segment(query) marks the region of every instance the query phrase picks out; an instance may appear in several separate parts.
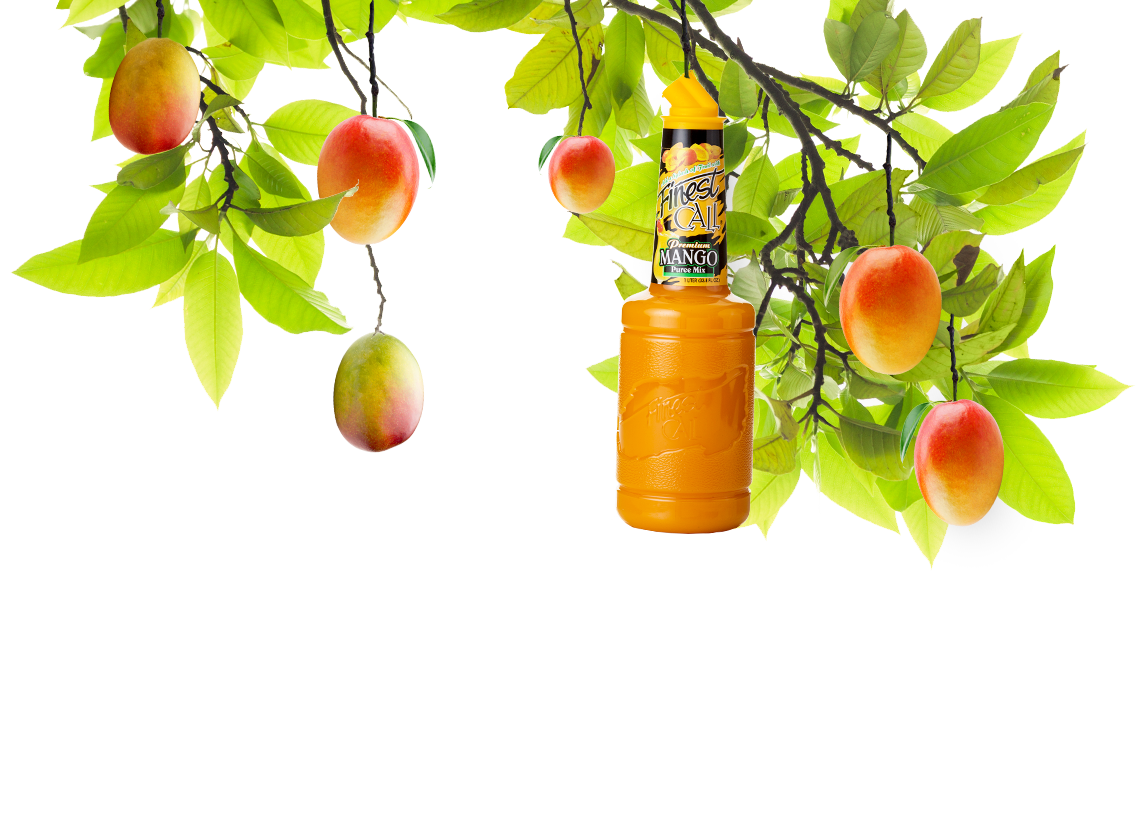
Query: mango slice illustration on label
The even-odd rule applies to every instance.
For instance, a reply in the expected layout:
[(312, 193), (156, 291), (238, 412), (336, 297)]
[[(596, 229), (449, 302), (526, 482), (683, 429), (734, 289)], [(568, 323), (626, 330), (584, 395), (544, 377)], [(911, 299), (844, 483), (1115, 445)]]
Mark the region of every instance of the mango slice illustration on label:
[(665, 129), (662, 142), (670, 145), (661, 155), (652, 275), (653, 282), (669, 285), (705, 286), (726, 284), (726, 175), (721, 141), (724, 135), (718, 130), (696, 131)]

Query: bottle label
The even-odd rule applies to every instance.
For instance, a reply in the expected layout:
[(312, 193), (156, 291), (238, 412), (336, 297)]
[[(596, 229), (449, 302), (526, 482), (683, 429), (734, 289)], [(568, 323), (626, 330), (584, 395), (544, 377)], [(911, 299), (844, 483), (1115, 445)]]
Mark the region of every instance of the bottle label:
[(726, 178), (723, 151), (723, 130), (665, 129), (663, 132), (651, 281), (658, 284), (689, 286), (727, 285), (726, 262)]

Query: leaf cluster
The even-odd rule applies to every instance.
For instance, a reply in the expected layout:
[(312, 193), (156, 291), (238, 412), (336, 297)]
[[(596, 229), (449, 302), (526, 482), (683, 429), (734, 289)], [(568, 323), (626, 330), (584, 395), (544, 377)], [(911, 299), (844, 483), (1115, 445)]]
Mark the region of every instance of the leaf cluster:
[[(1019, 94), (999, 104), (987, 100), (1010, 64), (1019, 38), (983, 42), (980, 18), (961, 22), (931, 59), (915, 18), (880, 0), (833, 0), (824, 28), (824, 45), (840, 76), (791, 77), (769, 68), (771, 99), (750, 65), (732, 56), (711, 25), (705, 28), (714, 41), (698, 37), (696, 54), (727, 118), (725, 140), (731, 182), (728, 239), (733, 291), (757, 309), (753, 510), (747, 522), (767, 530), (804, 473), (830, 499), (865, 520), (896, 531), (898, 514), (931, 563), (942, 544), (947, 526), (922, 502), (913, 469), (913, 438), (930, 403), (953, 396), (950, 346), (953, 329), (959, 396), (977, 399), (997, 418), (1006, 447), (1006, 468), (1000, 498), (1031, 520), (1072, 523), (1075, 509), (1071, 482), (1056, 451), (1030, 417), (1068, 417), (1102, 407), (1126, 387), (1092, 367), (1030, 357), (1028, 344), (1050, 307), (1055, 252), (1003, 264), (981, 248), (985, 235), (1014, 233), (1052, 213), (1072, 181), (1084, 149), (1083, 133), (1036, 159), (1032, 156), (1057, 104), (1061, 70), (1058, 53), (1031, 70)], [(595, 213), (570, 219), (564, 236), (579, 243), (611, 247), (642, 261), (651, 257), (661, 122), (659, 113), (643, 124), (620, 111), (637, 102), (636, 90), (620, 99), (613, 89), (643, 89), (642, 61), (665, 82), (675, 78), (681, 42), (653, 10), (619, 0), (614, 18), (590, 37), (591, 48), (607, 71), (610, 92), (609, 119), (595, 122), (593, 132), (608, 142), (621, 166), (610, 199)], [(926, 357), (913, 370), (891, 377), (871, 372), (849, 351), (839, 320), (838, 297), (845, 268), (865, 248), (890, 244), (892, 240), (922, 252), (938, 272), (943, 291), (942, 325)], [(859, 155), (860, 136), (835, 141), (826, 134), (845, 117), (889, 128), (892, 138), (913, 149), (912, 168), (879, 169)], [(565, 105), (574, 114), (574, 84), (553, 70), (540, 79), (531, 69), (538, 47), (525, 56), (508, 87), (508, 102), (524, 80), (527, 104), (542, 111)], [(981, 113), (956, 133), (938, 121), (938, 113), (975, 107)], [(616, 391), (616, 356), (589, 368), (596, 379)], [(856, 240), (835, 254), (833, 242), (839, 229), (851, 230)], [(781, 156), (775, 136), (797, 139), (793, 152)], [(616, 51), (623, 69), (617, 84), (608, 70)], [(632, 288), (624, 271), (616, 283), (624, 297)], [(809, 167), (813, 152), (821, 159), (822, 179)], [(797, 118), (808, 126), (810, 142), (795, 128)], [(636, 162), (628, 145), (648, 159)]]
[[(147, 37), (166, 36), (184, 45), (201, 64), (203, 76), (201, 116), (187, 142), (161, 154), (132, 157), (122, 164), (113, 181), (96, 187), (105, 194), (92, 216), (81, 240), (31, 258), (15, 273), (50, 289), (86, 296), (121, 295), (157, 286), (155, 306), (182, 299), (187, 348), (205, 391), (219, 404), (235, 370), (242, 333), (242, 298), (267, 321), (291, 333), (349, 331), (344, 315), (314, 287), (324, 254), (324, 230), (351, 189), (315, 201), (288, 162), (316, 165), (322, 144), (332, 128), (357, 112), (342, 105), (318, 100), (291, 101), (255, 126), (243, 106), (266, 64), (297, 68), (323, 68), (332, 48), (320, 0), (201, 0), (201, 11), (166, 4), (162, 32), (158, 31), (157, 6), (150, 0), (137, 0), (119, 13), (118, 3), (94, 0), (63, 0), (57, 7), (69, 10), (67, 23), (96, 42), (96, 50), (84, 65), (84, 73), (102, 81), (92, 138), (110, 136), (107, 106), (111, 82), (126, 52)], [(334, 34), (343, 47), (369, 33), (369, 0), (330, 0)], [(409, 128), (434, 179), (435, 157), (430, 138), (418, 122), (400, 120)], [(397, 14), (396, 2), (376, 2), (372, 30), (379, 31)]]

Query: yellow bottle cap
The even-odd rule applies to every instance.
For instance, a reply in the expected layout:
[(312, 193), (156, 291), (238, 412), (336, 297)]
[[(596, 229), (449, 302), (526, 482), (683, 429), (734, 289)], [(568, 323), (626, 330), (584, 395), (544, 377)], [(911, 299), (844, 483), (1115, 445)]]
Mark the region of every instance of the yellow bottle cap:
[(693, 76), (681, 76), (664, 89), (663, 95), (670, 105), (669, 113), (664, 116), (664, 127), (675, 129), (681, 128), (714, 130), (723, 128), (724, 120), (719, 114), (718, 104)]

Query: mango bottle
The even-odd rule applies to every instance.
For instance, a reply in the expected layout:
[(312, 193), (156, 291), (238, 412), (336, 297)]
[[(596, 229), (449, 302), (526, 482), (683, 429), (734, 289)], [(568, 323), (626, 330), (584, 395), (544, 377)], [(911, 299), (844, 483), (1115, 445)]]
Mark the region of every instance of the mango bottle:
[(671, 107), (664, 120), (651, 280), (648, 290), (626, 301), (622, 309), (617, 443), (618, 513), (625, 522), (634, 527), (663, 532), (688, 533), (718, 532), (739, 526), (748, 516), (751, 477), (755, 348), (753, 306), (729, 293), (726, 262), (727, 180), (723, 150), (723, 122), (716, 103), (692, 77), (681, 76), (663, 92)]

